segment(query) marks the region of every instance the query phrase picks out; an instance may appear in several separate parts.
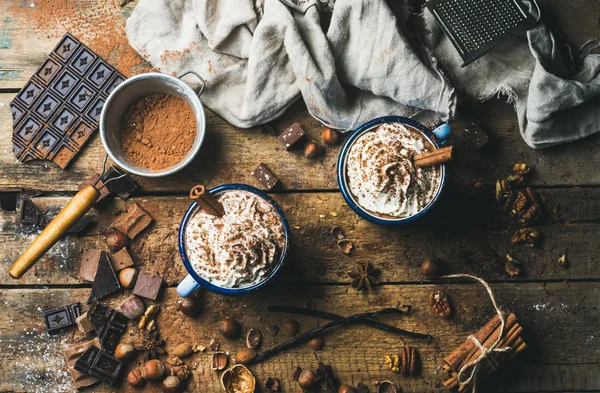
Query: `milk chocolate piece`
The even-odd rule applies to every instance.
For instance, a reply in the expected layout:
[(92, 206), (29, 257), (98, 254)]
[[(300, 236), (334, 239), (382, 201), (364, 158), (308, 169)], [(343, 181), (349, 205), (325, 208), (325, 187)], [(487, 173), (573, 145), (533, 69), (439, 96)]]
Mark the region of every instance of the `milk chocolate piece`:
[(261, 163), (255, 170), (250, 173), (262, 184), (265, 189), (270, 190), (280, 181), (277, 177), (266, 165)]
[(97, 268), (93, 283), (92, 290), (87, 302), (88, 304), (95, 300), (100, 299), (119, 290), (121, 287), (110, 262), (105, 252), (101, 252), (100, 258), (98, 262)]
[(80, 268), (78, 276), (83, 280), (93, 282), (94, 280), (100, 258), (103, 252), (99, 250), (85, 250), (83, 254)]
[(76, 323), (80, 331), (85, 335), (94, 330), (94, 326), (87, 316), (87, 312), (80, 315), (80, 316), (76, 318)]
[(62, 170), (69, 164), (97, 129), (103, 105), (111, 91), (126, 78), (72, 36), (66, 34), (10, 104), (13, 120), (13, 153), (19, 161), (26, 162), (37, 159), (54, 161)]
[(143, 272), (139, 272), (138, 276), (133, 292), (134, 295), (138, 296), (152, 300), (156, 300), (160, 291), (162, 283), (162, 278), (148, 273)]
[(101, 348), (108, 353), (113, 353), (127, 327), (128, 319), (122, 313), (99, 302), (93, 302), (88, 311), (88, 317), (94, 326), (100, 340)]
[(81, 344), (71, 346), (64, 349), (64, 353), (68, 368), (71, 373), (73, 380), (75, 390), (83, 387), (92, 385), (98, 382), (98, 378), (89, 375), (76, 370), (73, 368), (76, 362), (80, 357), (89, 347), (93, 346), (100, 349), (100, 343), (98, 339), (96, 339), (85, 342)]
[(124, 363), (105, 352), (91, 345), (77, 360), (74, 365), (75, 370), (76, 370), (94, 377), (112, 386), (115, 385), (122, 370)]
[(100, 202), (110, 195), (111, 193), (107, 187), (104, 187), (104, 184), (102, 180), (97, 181), (100, 175), (96, 174), (91, 175), (86, 181), (78, 186), (79, 191), (86, 186), (95, 184), (95, 188), (101, 193), (96, 201), (96, 204)]
[(45, 322), (47, 328), (47, 332), (51, 334), (68, 327), (74, 326), (76, 323), (76, 318), (80, 316), (81, 312), (81, 308), (80, 303), (73, 303), (42, 311)]
[(47, 224), (47, 221), (44, 214), (44, 211), (35, 204), (31, 199), (27, 198), (22, 198), (21, 215), (21, 223), (26, 225), (30, 225), (37, 226), (44, 229)]
[(279, 142), (283, 145), (286, 150), (290, 150), (297, 146), (303, 138), (305, 134), (303, 130), (298, 123), (294, 123), (293, 125), (281, 134), (278, 138)]
[(134, 264), (126, 248), (124, 248), (119, 251), (111, 255), (110, 256), (110, 260), (114, 271), (117, 272), (121, 270)]
[[(118, 169), (113, 166), (111, 166), (107, 171), (102, 180), (109, 183), (104, 187), (121, 198), (125, 200), (129, 198), (134, 191), (138, 188), (138, 184), (132, 179), (130, 175), (118, 170)], [(124, 175), (122, 178), (108, 182), (109, 180), (121, 176)]]
[(117, 217), (110, 226), (126, 234), (132, 240), (154, 220), (136, 203), (133, 203), (128, 206), (126, 211)]

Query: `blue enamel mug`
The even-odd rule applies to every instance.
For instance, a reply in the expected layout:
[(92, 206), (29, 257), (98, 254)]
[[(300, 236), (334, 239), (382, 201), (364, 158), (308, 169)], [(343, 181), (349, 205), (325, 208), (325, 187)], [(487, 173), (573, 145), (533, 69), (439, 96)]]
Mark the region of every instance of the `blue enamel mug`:
[(202, 287), (219, 294), (226, 295), (241, 295), (255, 290), (263, 286), (277, 274), (281, 267), (288, 253), (289, 245), (289, 226), (281, 207), (269, 196), (264, 192), (254, 187), (243, 184), (226, 184), (216, 187), (209, 191), (212, 195), (217, 195), (226, 191), (239, 190), (252, 193), (260, 197), (270, 204), (274, 208), (281, 218), (284, 230), (285, 243), (279, 260), (267, 277), (258, 283), (248, 287), (238, 288), (226, 288), (215, 285), (199, 276), (195, 271), (187, 256), (185, 245), (185, 231), (189, 221), (199, 207), (197, 203), (193, 202), (187, 210), (180, 225), (178, 236), (178, 246), (181, 258), (188, 274), (180, 283), (177, 288), (178, 294), (183, 297), (188, 297), (198, 290)]
[(383, 226), (398, 226), (407, 224), (419, 218), (432, 208), (439, 198), (444, 187), (446, 175), (446, 169), (444, 164), (441, 164), (441, 176), (440, 185), (430, 202), (421, 210), (412, 216), (399, 218), (391, 217), (383, 217), (375, 214), (365, 209), (359, 205), (349, 189), (346, 172), (346, 160), (352, 145), (363, 133), (370, 131), (382, 124), (387, 123), (399, 123), (415, 129), (421, 132), (424, 137), (434, 146), (438, 149), (445, 144), (452, 134), (452, 130), (448, 124), (444, 124), (432, 131), (420, 123), (406, 117), (394, 116), (385, 116), (370, 121), (362, 125), (347, 139), (342, 148), (338, 158), (337, 169), (337, 179), (340, 190), (346, 202), (355, 213), (366, 220), (375, 224)]

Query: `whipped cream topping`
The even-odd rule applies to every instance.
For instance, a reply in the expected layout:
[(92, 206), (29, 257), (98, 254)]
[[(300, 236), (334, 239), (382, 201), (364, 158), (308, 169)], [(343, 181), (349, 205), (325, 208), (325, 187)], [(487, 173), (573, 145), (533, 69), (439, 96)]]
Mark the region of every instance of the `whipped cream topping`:
[(441, 184), (441, 169), (439, 165), (423, 168), (416, 167), (412, 161), (413, 155), (430, 151), (434, 148), (428, 140), (417, 130), (399, 123), (385, 123), (372, 130), (365, 132), (357, 138), (350, 148), (346, 163), (346, 173), (350, 191), (360, 206), (373, 213), (396, 218), (405, 218), (416, 214), (429, 204)]
[(279, 262), (285, 243), (284, 227), (280, 216), (273, 206), (259, 196), (246, 191), (235, 190), (218, 194), (217, 198), (224, 207), (225, 213), (221, 218), (207, 214), (201, 209), (197, 209), (186, 225), (184, 240), (187, 256), (196, 273), (201, 277), (215, 285), (227, 288), (245, 288), (263, 281)]

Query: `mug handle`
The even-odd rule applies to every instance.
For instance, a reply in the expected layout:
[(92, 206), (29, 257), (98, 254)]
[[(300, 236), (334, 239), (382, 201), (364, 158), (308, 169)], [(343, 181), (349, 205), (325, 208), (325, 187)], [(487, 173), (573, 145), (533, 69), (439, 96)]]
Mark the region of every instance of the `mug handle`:
[(202, 287), (194, 280), (192, 276), (188, 274), (180, 283), (177, 287), (177, 292), (181, 297), (185, 298), (190, 296)]
[(453, 132), (451, 127), (447, 124), (443, 124), (438, 127), (432, 131), (433, 133), (439, 141), (442, 146), (446, 145), (453, 135)]
[(183, 75), (178, 76), (178, 79), (181, 79), (186, 76), (190, 74), (194, 75), (195, 76), (199, 79), (201, 83), (200, 85), (200, 89), (197, 93), (197, 96), (200, 97), (206, 85), (206, 83), (204, 79), (197, 73), (193, 71), (188, 71), (182, 74)]

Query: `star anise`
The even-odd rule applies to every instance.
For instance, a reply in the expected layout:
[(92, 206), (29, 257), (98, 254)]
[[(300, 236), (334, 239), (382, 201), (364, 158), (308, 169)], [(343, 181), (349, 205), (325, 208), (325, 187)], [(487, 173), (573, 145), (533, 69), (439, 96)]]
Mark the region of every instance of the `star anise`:
[(150, 332), (144, 329), (143, 328), (135, 341), (134, 339), (134, 346), (137, 351), (144, 353), (143, 357), (144, 361), (152, 359), (156, 359), (160, 355), (166, 355), (166, 351), (164, 350), (165, 340), (160, 339), (159, 330), (154, 330)]
[(372, 286), (380, 283), (375, 277), (377, 275), (377, 271), (373, 268), (370, 262), (368, 262), (363, 266), (359, 265), (355, 271), (347, 273), (352, 279), (351, 286), (358, 291), (362, 291), (364, 289), (372, 290)]
[(323, 390), (328, 391), (336, 391), (339, 384), (339, 381), (335, 378), (333, 374), (331, 365), (326, 365), (322, 362), (318, 362), (318, 367), (316, 371), (317, 379), (316, 378), (317, 383), (321, 384)]

